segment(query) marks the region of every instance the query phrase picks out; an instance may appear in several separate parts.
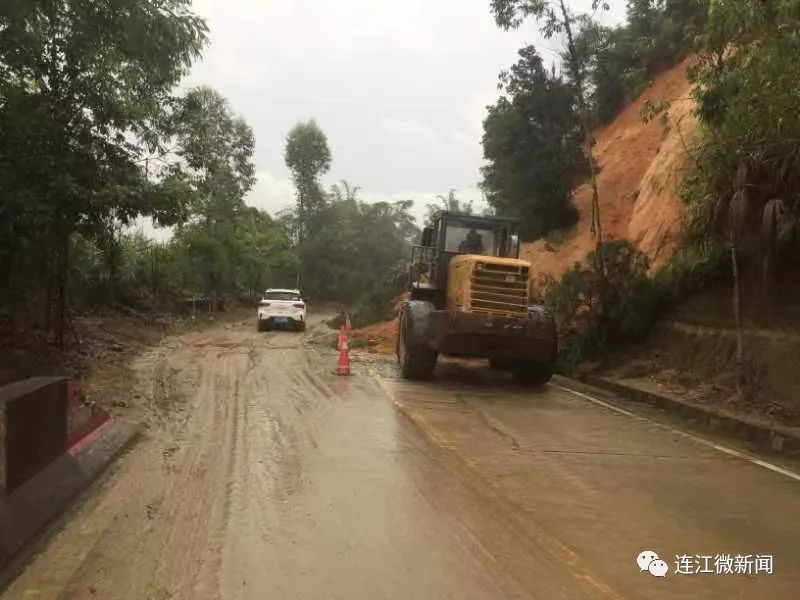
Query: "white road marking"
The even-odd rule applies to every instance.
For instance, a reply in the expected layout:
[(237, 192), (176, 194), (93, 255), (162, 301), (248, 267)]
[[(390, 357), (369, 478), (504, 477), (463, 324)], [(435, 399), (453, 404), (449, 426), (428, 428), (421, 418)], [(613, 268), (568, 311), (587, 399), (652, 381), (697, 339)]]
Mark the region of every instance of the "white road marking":
[(569, 393), (618, 413), (640, 420), (648, 422), (700, 444), (714, 449), (720, 452), (751, 463), (799, 482), (800, 474), (734, 449), (720, 445), (695, 435), (645, 417), (605, 402), (589, 395), (551, 382), (550, 386)]

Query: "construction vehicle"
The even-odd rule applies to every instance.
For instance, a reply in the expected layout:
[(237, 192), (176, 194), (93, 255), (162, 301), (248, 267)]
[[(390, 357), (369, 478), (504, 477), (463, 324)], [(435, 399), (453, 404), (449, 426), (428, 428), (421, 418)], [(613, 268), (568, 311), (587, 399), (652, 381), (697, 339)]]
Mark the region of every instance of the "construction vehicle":
[(492, 367), (511, 371), (519, 382), (529, 385), (544, 385), (552, 376), (557, 353), (557, 335), (554, 320), (544, 307), (529, 304), (529, 277), (532, 263), (519, 259), (518, 223), (514, 219), (473, 215), (450, 211), (437, 211), (431, 218), (431, 225), (423, 229), (421, 244), (413, 246), (408, 283), (409, 299), (400, 307), (396, 353), (402, 376), (409, 379), (427, 379), (433, 374), (439, 355), (473, 358), (488, 358)]

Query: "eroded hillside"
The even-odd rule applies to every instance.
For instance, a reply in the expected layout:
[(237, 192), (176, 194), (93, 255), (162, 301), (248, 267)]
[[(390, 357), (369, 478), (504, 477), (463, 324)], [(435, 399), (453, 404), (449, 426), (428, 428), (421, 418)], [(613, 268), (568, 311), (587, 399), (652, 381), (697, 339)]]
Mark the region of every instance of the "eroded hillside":
[[(595, 155), (600, 168), (598, 177), (604, 240), (627, 239), (637, 244), (651, 259), (653, 268), (657, 268), (676, 250), (681, 227), (682, 207), (678, 189), (686, 155), (681, 137), (686, 140), (695, 129), (696, 121), (691, 112), (694, 105), (690, 98), (690, 85), (686, 77), (687, 61), (659, 75), (648, 89), (634, 102), (624, 109), (614, 121), (595, 133)], [(587, 184), (575, 189), (574, 201), (579, 213), (579, 221), (563, 243), (556, 247), (544, 240), (523, 245), (522, 257), (534, 264), (533, 273), (558, 277), (576, 262), (582, 261), (595, 246), (590, 230), (591, 190)], [(396, 320), (364, 328), (357, 336), (372, 340), (378, 352), (393, 353)], [(658, 118), (645, 124), (640, 113), (648, 100), (656, 104), (665, 100), (671, 102), (667, 127)]]
[[(600, 168), (598, 179), (604, 240), (627, 239), (637, 244), (651, 259), (654, 269), (662, 264), (676, 248), (680, 230), (682, 210), (678, 187), (686, 153), (682, 144), (695, 128), (696, 122), (691, 112), (693, 106), (685, 62), (660, 75), (646, 91), (611, 123), (595, 133), (595, 156)], [(557, 277), (576, 262), (582, 261), (595, 245), (590, 231), (591, 215), (591, 189), (586, 183), (575, 190), (574, 201), (580, 216), (576, 227), (557, 248), (543, 240), (523, 245), (522, 257), (534, 263), (535, 272)], [(645, 124), (640, 113), (648, 100), (656, 104), (665, 100), (671, 102), (667, 127), (657, 118)]]

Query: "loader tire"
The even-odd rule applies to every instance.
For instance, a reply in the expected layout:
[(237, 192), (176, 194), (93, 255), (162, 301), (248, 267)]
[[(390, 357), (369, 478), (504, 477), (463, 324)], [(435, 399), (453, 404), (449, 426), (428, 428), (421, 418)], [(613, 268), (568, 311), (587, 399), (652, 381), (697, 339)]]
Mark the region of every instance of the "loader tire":
[(530, 361), (521, 361), (513, 368), (513, 375), (517, 382), (523, 385), (534, 387), (543, 386), (551, 379), (554, 372), (554, 365), (551, 363), (546, 363)]
[(551, 354), (551, 358), (548, 362), (528, 361), (518, 361), (513, 368), (513, 373), (514, 377), (519, 383), (529, 386), (542, 386), (549, 382), (555, 371), (556, 363), (558, 359), (558, 341), (555, 335), (552, 342)]
[(430, 347), (430, 328), (431, 316), (435, 309), (432, 303), (422, 301), (409, 301), (401, 310), (399, 319), (397, 345), (397, 359), (401, 374), (404, 378), (414, 380), (423, 380), (431, 377), (435, 369), (437, 358), (437, 352)]

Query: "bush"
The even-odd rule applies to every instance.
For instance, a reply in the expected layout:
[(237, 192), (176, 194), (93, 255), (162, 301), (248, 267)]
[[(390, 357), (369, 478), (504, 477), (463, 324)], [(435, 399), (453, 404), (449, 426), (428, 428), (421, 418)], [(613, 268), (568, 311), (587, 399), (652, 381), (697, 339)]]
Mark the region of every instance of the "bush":
[(728, 251), (721, 243), (704, 241), (680, 249), (655, 276), (654, 282), (660, 298), (666, 305), (670, 305), (693, 294), (708, 288), (714, 284), (729, 279), (731, 266)]
[(395, 316), (395, 299), (397, 294), (396, 290), (392, 289), (385, 292), (377, 292), (369, 294), (356, 303), (355, 307), (351, 311), (341, 308), (336, 316), (329, 321), (329, 328), (338, 329), (344, 324), (348, 311), (351, 320), (351, 324), (354, 328), (359, 329), (373, 324), (390, 320)]
[(394, 293), (389, 298), (382, 294), (372, 294), (360, 302), (356, 307), (351, 316), (353, 326), (357, 328), (365, 327), (372, 324), (389, 320), (394, 316)]
[(545, 304), (555, 317), (560, 331), (560, 360), (567, 369), (578, 363), (608, 350), (617, 344), (636, 341), (644, 337), (653, 321), (658, 303), (657, 289), (647, 276), (649, 262), (646, 256), (626, 241), (615, 241), (604, 245), (600, 251), (605, 271), (598, 271), (595, 252), (590, 253), (585, 264), (577, 264), (563, 275), (562, 279), (550, 286), (545, 295)]
[(575, 230), (575, 225), (552, 230), (545, 235), (544, 238), (547, 244), (553, 249), (557, 249), (562, 246), (567, 239)]

